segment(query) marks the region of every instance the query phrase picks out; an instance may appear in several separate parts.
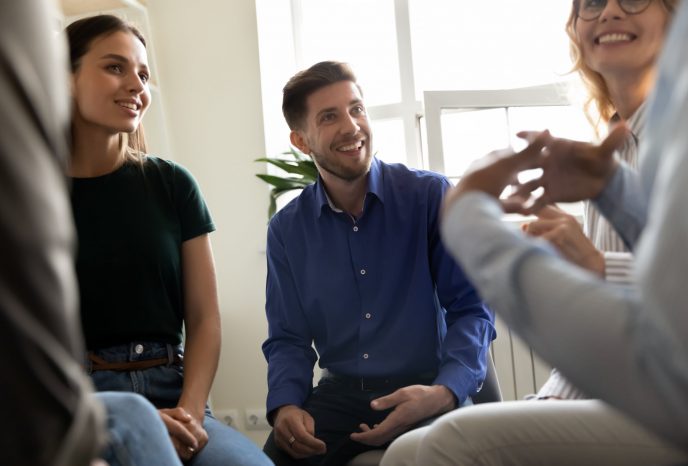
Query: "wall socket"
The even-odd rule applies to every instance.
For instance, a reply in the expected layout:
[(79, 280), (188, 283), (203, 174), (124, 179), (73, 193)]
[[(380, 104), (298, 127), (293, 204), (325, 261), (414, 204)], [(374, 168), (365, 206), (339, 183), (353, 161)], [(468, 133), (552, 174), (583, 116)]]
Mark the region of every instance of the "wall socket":
[(266, 410), (262, 408), (253, 408), (251, 409), (246, 409), (245, 415), (245, 422), (246, 430), (271, 430), (271, 427), (268, 422), (266, 418)]
[(240, 429), (239, 422), (239, 413), (237, 409), (225, 409), (223, 410), (219, 410), (214, 412), (215, 417), (220, 421), (225, 424), (235, 429)]

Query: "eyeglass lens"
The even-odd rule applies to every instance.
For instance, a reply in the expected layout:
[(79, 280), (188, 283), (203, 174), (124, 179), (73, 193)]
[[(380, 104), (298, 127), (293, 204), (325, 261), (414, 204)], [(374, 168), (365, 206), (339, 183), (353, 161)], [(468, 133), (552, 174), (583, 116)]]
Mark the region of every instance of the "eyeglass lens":
[[(608, 0), (580, 0), (578, 15), (582, 20), (590, 20), (597, 19), (605, 8), (607, 4)], [(612, 0), (617, 1), (621, 9), (627, 14), (638, 14), (645, 10), (652, 0)]]

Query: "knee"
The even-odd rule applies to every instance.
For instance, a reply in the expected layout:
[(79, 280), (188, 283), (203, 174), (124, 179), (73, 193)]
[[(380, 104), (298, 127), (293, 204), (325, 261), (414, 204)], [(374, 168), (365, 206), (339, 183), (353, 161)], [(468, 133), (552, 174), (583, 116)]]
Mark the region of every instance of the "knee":
[(416, 465), (416, 454), (422, 439), (429, 427), (424, 427), (407, 432), (393, 441), (387, 449), (380, 463), (380, 466), (411, 466)]
[(124, 392), (99, 392), (95, 395), (103, 404), (107, 411), (109, 418), (117, 418), (124, 417), (129, 418), (133, 416), (140, 417), (153, 416), (157, 417), (157, 410), (146, 398), (136, 393)]
[(462, 416), (459, 410), (451, 415), (444, 416), (436, 421), (420, 442), (416, 456), (417, 464), (430, 465), (476, 465), (475, 449), (481, 440), (480, 429), (474, 429), (468, 416)]

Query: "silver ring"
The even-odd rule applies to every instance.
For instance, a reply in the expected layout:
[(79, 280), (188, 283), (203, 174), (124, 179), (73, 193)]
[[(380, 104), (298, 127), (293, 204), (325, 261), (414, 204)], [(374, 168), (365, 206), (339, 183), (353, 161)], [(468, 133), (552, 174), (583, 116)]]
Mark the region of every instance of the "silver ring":
[(294, 436), (293, 435), (289, 438), (288, 442), (290, 447), (294, 444), (295, 440), (296, 440)]

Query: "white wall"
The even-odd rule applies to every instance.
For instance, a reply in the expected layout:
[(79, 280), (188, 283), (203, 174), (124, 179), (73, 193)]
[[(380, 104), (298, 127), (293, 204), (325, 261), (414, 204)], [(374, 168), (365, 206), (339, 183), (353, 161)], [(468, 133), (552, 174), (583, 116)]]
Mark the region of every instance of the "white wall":
[[(223, 347), (219, 369), (212, 394), (214, 411), (236, 407), (242, 416), (246, 408), (264, 408), (267, 390), (266, 367), (260, 346), (267, 334), (264, 306), (267, 187), (253, 175), (265, 168), (252, 160), (265, 154), (263, 131), (257, 32), (254, 0), (147, 0), (149, 16), (170, 145), (173, 153), (167, 155), (189, 168), (199, 182), (218, 227), (212, 238), (218, 275), (223, 331)], [(250, 432), (252, 439), (261, 445), (268, 432)]]

